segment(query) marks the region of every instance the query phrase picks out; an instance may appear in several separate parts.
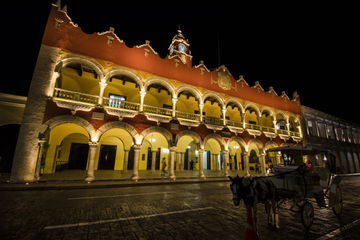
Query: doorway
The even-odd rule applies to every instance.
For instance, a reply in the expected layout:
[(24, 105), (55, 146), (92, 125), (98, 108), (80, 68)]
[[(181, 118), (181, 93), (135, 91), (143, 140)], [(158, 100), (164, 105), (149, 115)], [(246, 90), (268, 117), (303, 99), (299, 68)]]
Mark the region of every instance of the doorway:
[(68, 169), (72, 169), (85, 170), (87, 165), (88, 156), (89, 150), (89, 146), (88, 144), (76, 143), (71, 143), (71, 147), (70, 151), (69, 160)]
[(114, 170), (116, 156), (116, 152), (117, 146), (115, 145), (101, 145), (100, 150), (100, 155), (98, 165), (98, 170)]

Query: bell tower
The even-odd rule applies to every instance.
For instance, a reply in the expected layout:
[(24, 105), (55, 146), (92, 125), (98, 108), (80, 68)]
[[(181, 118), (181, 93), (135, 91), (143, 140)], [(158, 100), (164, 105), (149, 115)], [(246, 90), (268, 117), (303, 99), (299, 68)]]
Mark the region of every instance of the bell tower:
[(192, 59), (191, 52), (189, 48), (190, 44), (187, 38), (186, 40), (181, 31), (182, 30), (178, 30), (177, 34), (173, 37), (172, 42), (168, 48), (169, 52), (168, 58), (170, 59), (176, 57), (177, 57), (185, 64), (189, 67), (192, 67)]

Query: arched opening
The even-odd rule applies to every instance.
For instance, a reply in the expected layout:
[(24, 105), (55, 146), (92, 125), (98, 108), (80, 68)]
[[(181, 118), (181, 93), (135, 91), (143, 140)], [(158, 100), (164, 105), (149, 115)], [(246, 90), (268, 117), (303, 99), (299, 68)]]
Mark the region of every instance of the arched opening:
[(219, 143), (216, 139), (212, 138), (211, 138), (206, 141), (205, 145), (205, 149), (203, 157), (203, 170), (220, 171), (222, 168), (223, 158), (221, 152), (221, 147)]
[(276, 125), (277, 133), (279, 134), (288, 135), (286, 123), (286, 121), (285, 117), (281, 114), (277, 114), (276, 117)]
[(354, 173), (355, 171), (354, 165), (353, 161), (352, 156), (350, 153), (349, 151), (347, 154), (349, 165), (350, 170), (349, 168), (350, 172), (350, 173)]
[(163, 115), (168, 116), (172, 116), (172, 97), (170, 92), (166, 87), (159, 83), (154, 83), (150, 85), (149, 85), (146, 90), (147, 90), (144, 100), (144, 112)]
[(266, 110), (264, 112), (263, 110), (261, 117), (261, 121), (262, 131), (267, 132), (275, 133), (274, 122), (273, 124), (273, 119), (270, 112)]
[(76, 101), (84, 102), (94, 104), (98, 104), (99, 87), (99, 83), (100, 79), (96, 71), (90, 66), (83, 63), (78, 63), (74, 62), (67, 65), (60, 70), (60, 77), (58, 77), (55, 83), (54, 98), (59, 98)]
[[(186, 135), (179, 138), (179, 139), (177, 143), (177, 149), (175, 153), (175, 171), (180, 172), (187, 170), (195, 170), (199, 170), (199, 160), (198, 145), (191, 136)], [(194, 171), (194, 175), (196, 175), (196, 172)]]
[(360, 172), (360, 169), (359, 160), (356, 153), (354, 153), (354, 159), (356, 170), (356, 172)]
[(82, 127), (76, 124), (70, 123), (64, 123), (53, 128), (50, 132), (48, 142), (48, 148), (46, 154), (44, 170), (44, 174), (53, 173), (69, 169), (86, 170), (87, 166), (88, 159), (89, 145), (89, 135), (87, 131)]
[(345, 155), (341, 150), (340, 155), (341, 161), (343, 173), (348, 173), (348, 168), (346, 160), (346, 156)]
[(163, 158), (165, 158), (167, 167), (166, 170), (170, 167), (169, 161), (170, 161), (169, 145), (167, 140), (164, 135), (158, 132), (152, 132), (147, 134), (144, 139), (140, 151), (139, 170), (159, 170), (161, 167), (161, 162)]
[(233, 102), (229, 102), (226, 107), (226, 112), (225, 116), (227, 124), (228, 125), (229, 125), (237, 127), (243, 127), (241, 116), (241, 109), (237, 104)]
[(209, 96), (204, 100), (203, 115), (205, 116), (204, 120), (205, 124), (212, 124), (223, 125), (222, 112), (222, 106), (220, 102), (214, 97), (213, 96)]
[(229, 146), (229, 168), (227, 169), (234, 171), (240, 171), (244, 170), (243, 151), (243, 147), (237, 142), (236, 141), (232, 141)]
[[(189, 91), (185, 90), (179, 92), (177, 98), (178, 99), (176, 105), (176, 117), (181, 119), (188, 119), (193, 120), (200, 121), (199, 101), (194, 94)], [(204, 116), (204, 111), (203, 114)]]
[(256, 130), (260, 131), (259, 120), (259, 118), (258, 113), (254, 107), (247, 107), (245, 113), (245, 128), (248, 129)]
[(109, 78), (108, 82), (103, 94), (104, 98), (103, 105), (116, 108), (126, 109), (139, 111), (140, 99), (139, 90), (140, 88), (137, 82), (132, 78), (128, 76), (121, 74), (116, 74)]

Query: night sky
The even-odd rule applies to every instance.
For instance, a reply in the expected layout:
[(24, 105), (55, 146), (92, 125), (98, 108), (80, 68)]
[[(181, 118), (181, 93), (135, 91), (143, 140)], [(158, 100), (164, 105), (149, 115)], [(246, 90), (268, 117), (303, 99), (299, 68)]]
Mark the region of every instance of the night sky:
[[(254, 86), (257, 80), (266, 92), (271, 85), (279, 96), (284, 90), (291, 100), (294, 90), (298, 92), (302, 104), (355, 123), (360, 124), (358, 106), (359, 66), (359, 8), (344, 1), (239, 1), (235, 4), (228, 5), (223, 1), (219, 1), (215, 4), (196, 5), (192, 6), (180, 1), (173, 1), (162, 4), (141, 4), (137, 1), (105, 1), (84, 1), (62, 0), (62, 6), (67, 5), (68, 16), (86, 33), (108, 31), (110, 26), (115, 28), (115, 33), (130, 47), (143, 44), (148, 40), (153, 48), (162, 58), (166, 57), (171, 40), (177, 32), (179, 23), (183, 34), (189, 40), (194, 66), (202, 59), (209, 70), (225, 65), (236, 80), (242, 74), (250, 86)], [(26, 96), (28, 91), (46, 23), (53, 1), (11, 1), (2, 6), (2, 29), (3, 57), (2, 82), (7, 84), (1, 86), (0, 92)]]

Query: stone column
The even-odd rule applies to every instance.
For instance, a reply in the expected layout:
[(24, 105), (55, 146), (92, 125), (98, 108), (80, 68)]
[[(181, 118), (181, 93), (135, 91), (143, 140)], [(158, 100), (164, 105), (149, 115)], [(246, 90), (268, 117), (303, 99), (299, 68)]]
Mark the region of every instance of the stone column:
[(200, 122), (203, 122), (203, 109), (204, 105), (202, 102), (200, 105), (199, 103), (199, 108), (200, 112), (199, 110), (200, 114)]
[(179, 158), (179, 153), (181, 156), (181, 153), (177, 152), (175, 152), (174, 160), (175, 164), (174, 163), (175, 166), (173, 167), (177, 170), (174, 171), (179, 172), (180, 170), (179, 163), (180, 159)]
[(273, 121), (275, 132), (275, 134), (277, 134), (276, 121), (276, 120)]
[(54, 90), (57, 78), (61, 75), (60, 74), (59, 72), (54, 72), (53, 75), (52, 80), (50, 84), (48, 95), (48, 96), (52, 98), (54, 94)]
[(89, 142), (89, 149), (90, 147), (89, 155), (89, 159), (87, 175), (85, 179), (85, 181), (89, 181), (88, 182), (95, 180), (94, 172), (95, 158), (96, 152), (99, 145), (99, 143), (97, 142)]
[(280, 154), (277, 152), (275, 152), (276, 159), (276, 163), (278, 166), (281, 162), (281, 154)]
[(128, 166), (128, 162), (129, 150), (125, 150), (124, 148), (124, 155), (123, 168), (122, 173), (126, 173), (128, 172), (127, 170)]
[(244, 160), (244, 167), (245, 175), (249, 176), (250, 175), (249, 172), (249, 166), (248, 168), (249, 164), (249, 154), (248, 152), (244, 152), (243, 154)]
[(245, 129), (245, 113), (241, 113), (241, 119), (243, 123), (243, 129)]
[(227, 168), (228, 158), (229, 154), (228, 156), (229, 151), (228, 150), (224, 150), (223, 152), (222, 150), (223, 158), (223, 174), (224, 176), (228, 176), (228, 170)]
[(176, 98), (172, 98), (172, 105), (173, 103), (172, 108), (172, 117), (175, 118), (176, 116), (176, 102), (179, 100)]
[(260, 161), (262, 174), (267, 175), (266, 168), (265, 155), (266, 155), (265, 153), (261, 153), (260, 156)]
[[(43, 45), (41, 45), (39, 53), (33, 75), (23, 116), (20, 129), (13, 162), (10, 179), (10, 183), (35, 182), (35, 173), (38, 150), (38, 144), (39, 134), (44, 135), (38, 131), (43, 124), (45, 110), (50, 91), (52, 91), (51, 84), (56, 76), (54, 76), (54, 71), (58, 58), (59, 49)], [(47, 136), (40, 136), (40, 138), (44, 138)]]
[(38, 153), (36, 168), (35, 172), (35, 176), (34, 176), (36, 180), (39, 180), (40, 178), (40, 170), (42, 157), (44, 149), (44, 145), (46, 142), (45, 138), (38, 141), (39, 150)]
[(210, 156), (211, 162), (211, 171), (215, 171), (214, 155), (215, 154), (211, 154), (211, 158)]
[(140, 179), (139, 178), (138, 171), (139, 166), (140, 150), (142, 145), (135, 145), (133, 146), (134, 150), (134, 159), (133, 174), (131, 178), (131, 179), (136, 180)]
[[(223, 124), (225, 126), (226, 125), (226, 116), (225, 115), (226, 114), (226, 109), (224, 108), (222, 109), (222, 115), (223, 115)], [(225, 106), (224, 106), (225, 107)]]
[(290, 124), (288, 121), (286, 124), (288, 135), (289, 137), (290, 135)]
[(107, 85), (107, 83), (103, 82), (99, 82), (99, 86), (100, 88), (99, 92), (98, 105), (102, 105), (103, 101), (103, 96), (104, 90)]
[(169, 175), (170, 179), (174, 179), (175, 181), (176, 177), (174, 173), (174, 158), (175, 152), (177, 148), (174, 146), (169, 148), (170, 152), (170, 164)]
[(141, 90), (140, 92), (139, 90), (140, 99), (140, 103), (139, 112), (143, 112), (144, 98), (146, 94), (146, 92)]
[(157, 151), (152, 151), (152, 159), (151, 168), (151, 172), (156, 172), (155, 167), (156, 159), (156, 155)]
[(260, 130), (261, 131), (262, 131), (261, 122), (262, 118), (260, 115), (258, 118), (258, 123)]
[(181, 159), (180, 172), (184, 172), (184, 161), (185, 153), (181, 153)]
[(235, 171), (235, 155), (231, 155), (232, 164), (231, 165), (231, 170), (234, 171)]
[(216, 171), (218, 172), (219, 170), (219, 159), (218, 158), (219, 154), (214, 154), (214, 158), (215, 170)]
[(205, 178), (205, 176), (203, 172), (203, 157), (204, 149), (200, 149), (198, 150), (199, 158), (199, 172), (198, 177), (203, 178)]

